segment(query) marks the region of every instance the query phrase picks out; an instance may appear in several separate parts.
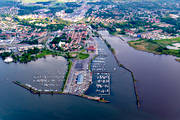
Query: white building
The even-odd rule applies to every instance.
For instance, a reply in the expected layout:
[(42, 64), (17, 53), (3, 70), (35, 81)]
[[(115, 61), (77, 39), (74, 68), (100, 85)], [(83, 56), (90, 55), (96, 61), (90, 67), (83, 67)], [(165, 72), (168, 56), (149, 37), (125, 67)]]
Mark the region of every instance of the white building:
[(13, 58), (12, 57), (8, 57), (3, 61), (7, 63), (13, 62)]
[(60, 41), (59, 43), (59, 47), (63, 47), (61, 46), (66, 44), (67, 43), (63, 42)]

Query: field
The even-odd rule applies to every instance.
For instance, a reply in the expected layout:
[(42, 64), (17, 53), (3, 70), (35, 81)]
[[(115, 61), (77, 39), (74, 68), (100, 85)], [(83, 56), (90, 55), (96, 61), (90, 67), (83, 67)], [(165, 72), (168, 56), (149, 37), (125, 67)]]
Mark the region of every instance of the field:
[(154, 40), (150, 40), (142, 39), (136, 41), (132, 41), (128, 42), (130, 46), (135, 48), (135, 49), (144, 51), (149, 52), (156, 54), (162, 54), (171, 55), (175, 56), (180, 57), (180, 50), (167, 49), (166, 46), (172, 46), (173, 43), (180, 43), (180, 37), (176, 38), (170, 39)]
[(36, 55), (37, 58), (41, 58), (47, 55), (52, 55), (53, 53), (53, 52), (45, 50), (42, 51), (42, 52)]
[(177, 38), (169, 39), (156, 40), (153, 42), (157, 42), (159, 44), (164, 46), (171, 45), (174, 43), (180, 43), (180, 37)]

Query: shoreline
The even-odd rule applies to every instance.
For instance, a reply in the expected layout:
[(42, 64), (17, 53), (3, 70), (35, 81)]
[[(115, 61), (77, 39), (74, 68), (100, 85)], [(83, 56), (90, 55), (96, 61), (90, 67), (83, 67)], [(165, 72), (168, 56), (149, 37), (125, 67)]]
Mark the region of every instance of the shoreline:
[[(136, 82), (134, 75), (134, 74), (131, 70), (127, 68), (122, 64), (121, 64), (116, 55), (114, 48), (111, 47), (111, 45), (107, 42), (108, 41), (101, 36), (103, 35), (98, 34), (100, 39), (102, 39), (109, 49), (113, 55), (119, 67), (120, 67), (126, 70), (131, 73), (131, 74), (133, 81), (134, 93), (136, 97), (136, 103), (138, 110), (139, 110), (141, 106), (140, 102), (140, 98), (137, 91)], [(109, 45), (110, 47), (108, 47)]]
[(174, 60), (178, 61), (176, 62), (180, 62), (180, 58), (178, 58)]
[[(128, 43), (127, 41), (128, 45), (136, 50), (141, 51), (148, 53), (151, 53), (155, 55), (163, 55), (163, 54), (155, 52), (156, 51), (151, 51), (139, 49), (139, 48), (131, 44), (129, 40)], [(121, 39), (122, 39), (122, 38), (121, 37)], [(164, 55), (165, 55), (165, 54), (164, 53)]]
[[(179, 58), (180, 59), (178, 56), (171, 54), (165, 54), (161, 52), (154, 51), (146, 49), (142, 49), (133, 44), (133, 41), (128, 41), (128, 43), (127, 41), (128, 45), (136, 50), (144, 52), (153, 54), (154, 55), (164, 55), (176, 57), (178, 58), (173, 60), (177, 60), (175, 61), (180, 62)], [(121, 37), (121, 39), (122, 39), (122, 38)], [(134, 40), (134, 42), (135, 42), (135, 41)]]
[[(66, 56), (58, 52), (51, 51), (48, 49), (43, 49), (45, 50), (42, 49), (39, 53), (35, 54), (31, 54), (28, 56), (33, 57), (35, 57), (28, 60), (22, 60), (21, 62), (20, 57), (21, 59), (22, 55), (21, 56), (17, 56), (14, 58), (12, 57), (13, 53), (8, 53), (11, 54), (11, 55), (4, 58), (3, 59), (2, 54), (0, 54), (0, 58), (4, 61), (2, 62), (9, 64), (10, 63), (14, 63), (27, 64), (27, 63), (35, 61), (42, 58), (46, 58), (48, 56), (52, 56), (53, 57), (57, 56), (61, 56), (65, 58)], [(5, 62), (5, 59), (9, 57), (13, 58), (11, 59), (13, 60), (9, 62)]]
[(69, 75), (70, 74), (73, 63), (70, 59), (66, 59), (68, 62), (68, 66), (67, 64), (68, 68), (64, 77), (63, 86), (62, 85), (62, 90), (63, 92), (66, 86)]

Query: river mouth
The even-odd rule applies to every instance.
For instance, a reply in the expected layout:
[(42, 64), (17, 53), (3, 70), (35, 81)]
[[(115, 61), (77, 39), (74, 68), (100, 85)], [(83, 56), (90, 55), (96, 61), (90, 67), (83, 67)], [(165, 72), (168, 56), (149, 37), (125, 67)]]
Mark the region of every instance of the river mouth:
[(175, 62), (175, 57), (166, 55), (154, 55), (154, 54), (136, 50), (135, 49), (130, 47), (127, 42), (133, 39), (127, 37), (123, 37), (124, 41), (117, 37), (109, 35), (110, 34), (105, 31), (100, 31), (102, 32), (99, 32), (103, 37), (105, 39), (111, 44), (112, 48), (114, 48), (116, 52), (116, 55), (121, 64), (122, 64), (128, 68), (132, 71), (133, 71), (136, 81), (137, 80), (136, 84), (138, 92), (139, 97), (140, 95), (141, 105), (141, 109), (156, 116), (160, 117), (160, 119), (176, 119), (180, 118), (180, 116), (176, 113), (180, 112), (180, 96), (179, 92), (180, 88), (180, 83), (179, 79), (180, 77), (179, 70), (180, 72), (180, 65), (176, 60)]

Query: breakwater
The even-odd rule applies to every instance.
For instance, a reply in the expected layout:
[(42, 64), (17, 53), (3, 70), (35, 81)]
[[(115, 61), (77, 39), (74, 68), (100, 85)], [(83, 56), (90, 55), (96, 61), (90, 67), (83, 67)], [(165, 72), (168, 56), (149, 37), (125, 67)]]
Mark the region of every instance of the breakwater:
[(136, 82), (133, 72), (122, 64), (121, 64), (116, 55), (115, 51), (107, 41), (107, 40), (103, 38), (101, 34), (98, 34), (99, 38), (104, 41), (104, 42), (112, 53), (116, 61), (119, 66), (120, 67), (124, 68), (126, 70), (131, 73), (131, 74), (133, 81), (134, 93), (136, 97), (136, 103), (138, 110), (139, 110), (141, 106), (140, 102), (140, 98), (137, 92)]
[(22, 82), (17, 81), (13, 81), (13, 83), (29, 91), (33, 94), (42, 95), (40, 94), (45, 94), (56, 95), (54, 94), (58, 95), (56, 94), (63, 95), (72, 95), (84, 98), (95, 101), (104, 103), (108, 103), (111, 101), (108, 101), (101, 97), (95, 97), (82, 94), (84, 95), (80, 95), (72, 94), (61, 92), (63, 91), (40, 91), (35, 89), (29, 85), (25, 84), (20, 83)]

